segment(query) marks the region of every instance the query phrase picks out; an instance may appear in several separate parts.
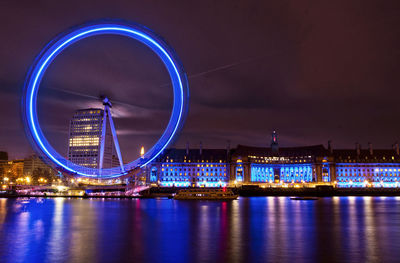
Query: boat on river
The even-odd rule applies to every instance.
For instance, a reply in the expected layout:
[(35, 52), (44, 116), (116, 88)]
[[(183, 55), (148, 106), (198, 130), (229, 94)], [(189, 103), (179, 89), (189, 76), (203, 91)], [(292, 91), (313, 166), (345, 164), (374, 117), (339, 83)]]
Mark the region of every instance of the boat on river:
[(319, 200), (319, 198), (317, 197), (292, 197), (289, 199), (294, 200)]
[(221, 189), (186, 189), (180, 190), (176, 195), (175, 193), (174, 199), (179, 200), (233, 200), (238, 198), (238, 195), (234, 194), (231, 189), (223, 188)]

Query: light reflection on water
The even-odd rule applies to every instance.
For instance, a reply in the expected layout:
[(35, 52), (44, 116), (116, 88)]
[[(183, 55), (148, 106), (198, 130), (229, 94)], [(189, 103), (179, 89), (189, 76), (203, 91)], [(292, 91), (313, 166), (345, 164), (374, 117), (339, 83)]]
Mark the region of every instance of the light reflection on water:
[(400, 255), (400, 197), (344, 197), (322, 198), (316, 201), (306, 201), (292, 200), (286, 197), (253, 197), (228, 202), (182, 201), (163, 199), (110, 200), (104, 199), (0, 199), (0, 262), (216, 262), (317, 262), (397, 262)]

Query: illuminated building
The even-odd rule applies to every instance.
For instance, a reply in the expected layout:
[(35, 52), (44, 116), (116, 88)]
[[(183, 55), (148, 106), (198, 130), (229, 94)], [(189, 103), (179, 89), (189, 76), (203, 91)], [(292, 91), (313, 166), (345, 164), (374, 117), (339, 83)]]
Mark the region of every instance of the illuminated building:
[(392, 149), (380, 150), (373, 150), (371, 144), (367, 150), (362, 150), (358, 143), (354, 150), (344, 149), (333, 150), (330, 141), (327, 149), (322, 145), (299, 147), (278, 147), (277, 134), (272, 133), (271, 147), (256, 147), (239, 145), (234, 149), (191, 149), (167, 149), (163, 155), (151, 164), (148, 177), (148, 182), (157, 184), (161, 186), (195, 186), (216, 187), (228, 185), (232, 186), (253, 184), (258, 185), (263, 184), (279, 186), (287, 185), (304, 184), (314, 185), (319, 184), (326, 184), (341, 187), (400, 187), (400, 156), (398, 144), (394, 144)]
[(35, 171), (40, 171), (47, 174), (57, 174), (57, 172), (43, 161), (42, 160), (39, 156), (35, 155), (32, 155), (27, 158), (24, 159), (23, 168), (23, 174), (25, 177), (28, 176), (33, 176)]
[(326, 149), (321, 145), (303, 147), (279, 148), (279, 152), (272, 148), (254, 147), (239, 145), (232, 154), (231, 161), (231, 172), (235, 180), (239, 183), (293, 183), (325, 181), (329, 182), (331, 178), (322, 175), (330, 174), (330, 166), (331, 158), (325, 155)]
[(234, 180), (239, 184), (247, 184), (274, 183), (278, 184), (287, 183), (300, 183), (323, 182), (330, 182), (332, 157), (328, 155), (327, 151), (323, 145), (300, 147), (279, 147), (276, 131), (273, 131), (271, 141), (271, 147), (255, 147), (239, 145), (233, 152), (231, 158), (231, 181)]
[(335, 158), (335, 175), (337, 183), (339, 187), (399, 187), (400, 179), (400, 156), (398, 143), (393, 145), (393, 149), (377, 150), (373, 149), (370, 143), (368, 149), (361, 149), (360, 145), (356, 144), (356, 150), (333, 150), (332, 153)]
[(5, 177), (9, 178), (11, 180), (15, 180), (16, 178), (23, 177), (24, 160), (22, 159), (18, 159), (16, 160), (11, 160), (4, 163), (3, 163), (2, 167), (3, 173), (2, 175)]
[(229, 177), (228, 172), (229, 168), (228, 157), (229, 150), (213, 149), (203, 149), (200, 146), (200, 149), (168, 149), (164, 151), (163, 155), (150, 165), (149, 179), (150, 183), (156, 183), (161, 186), (165, 186), (186, 187), (190, 186), (205, 187), (220, 187), (227, 186), (229, 182)]
[(8, 153), (3, 151), (0, 151), (0, 176), (5, 176), (5, 174), (7, 167), (6, 168), (8, 161)]
[[(69, 140), (68, 155), (68, 159), (72, 162), (79, 165), (92, 168), (99, 168), (100, 162), (101, 140), (104, 115), (104, 110), (100, 109), (85, 109), (76, 111), (70, 123)], [(108, 168), (118, 166), (118, 160), (115, 155), (115, 149), (111, 131), (110, 125), (106, 125), (105, 134), (103, 165), (104, 168)]]

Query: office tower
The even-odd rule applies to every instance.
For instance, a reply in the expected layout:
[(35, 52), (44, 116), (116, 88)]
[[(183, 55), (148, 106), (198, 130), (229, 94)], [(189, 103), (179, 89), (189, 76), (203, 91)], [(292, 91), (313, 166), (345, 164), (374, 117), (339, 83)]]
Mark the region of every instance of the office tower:
[[(102, 130), (105, 116), (104, 111), (105, 110), (92, 108), (90, 109), (84, 109), (76, 111), (70, 122), (68, 155), (68, 159), (74, 163), (83, 166), (93, 168), (99, 168), (100, 162), (101, 142)], [(110, 125), (106, 125), (104, 147), (103, 168), (108, 168), (118, 166), (118, 158), (117, 158), (111, 131)]]

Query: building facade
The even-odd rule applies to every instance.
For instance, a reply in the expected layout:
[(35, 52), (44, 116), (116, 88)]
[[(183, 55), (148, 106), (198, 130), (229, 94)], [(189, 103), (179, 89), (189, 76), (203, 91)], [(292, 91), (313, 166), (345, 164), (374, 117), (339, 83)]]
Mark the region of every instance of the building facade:
[(4, 182), (8, 182), (15, 181), (19, 178), (23, 178), (24, 176), (23, 172), (24, 164), (24, 160), (22, 159), (18, 159), (16, 160), (12, 160), (6, 161), (1, 163), (1, 167), (2, 179), (0, 179)]
[(23, 166), (23, 174), (26, 178), (26, 176), (30, 177), (34, 175), (36, 171), (37, 172), (40, 172), (44, 174), (54, 175), (58, 173), (50, 166), (45, 163), (39, 156), (35, 155), (32, 155), (24, 159)]
[[(70, 122), (68, 153), (68, 159), (72, 162), (79, 165), (92, 168), (99, 168), (100, 156), (100, 149), (102, 132), (103, 120), (105, 117), (104, 110), (100, 109), (83, 109), (75, 112)], [(103, 168), (109, 168), (118, 166), (118, 161), (116, 154), (111, 132), (110, 125), (106, 125), (106, 130), (103, 163)]]
[(168, 187), (174, 186), (179, 187), (223, 187), (228, 185), (229, 181), (229, 176), (228, 172), (229, 168), (229, 151), (218, 149), (204, 149), (200, 148), (195, 150), (183, 149), (169, 149), (164, 151), (163, 155), (150, 165), (148, 176), (148, 182), (150, 183)]
[(400, 156), (398, 143), (393, 145), (392, 149), (383, 149), (374, 150), (370, 144), (367, 150), (361, 149), (360, 145), (356, 144), (356, 150), (333, 150), (332, 153), (335, 159), (334, 167), (335, 165), (335, 177), (339, 187), (384, 187), (391, 188), (400, 186)]
[(281, 148), (278, 149), (272, 148), (253, 147), (240, 145), (233, 151), (230, 161), (231, 163), (230, 168), (231, 180), (238, 184), (269, 183), (301, 183), (324, 182), (331, 182), (332, 157), (326, 154), (325, 148), (321, 145), (303, 147)]
[(322, 145), (299, 147), (278, 147), (277, 136), (273, 134), (271, 147), (256, 147), (239, 145), (234, 149), (185, 149), (167, 149), (148, 169), (148, 182), (164, 187), (186, 187), (190, 186), (199, 187), (211, 187), (253, 185), (261, 185), (277, 187), (286, 187), (306, 185), (314, 186), (318, 184), (332, 185), (338, 187), (400, 187), (400, 156), (398, 144), (393, 145), (392, 149), (379, 150), (373, 150), (371, 145), (368, 150), (362, 150), (358, 144), (353, 150), (343, 149), (333, 150), (329, 142), (327, 149)]

